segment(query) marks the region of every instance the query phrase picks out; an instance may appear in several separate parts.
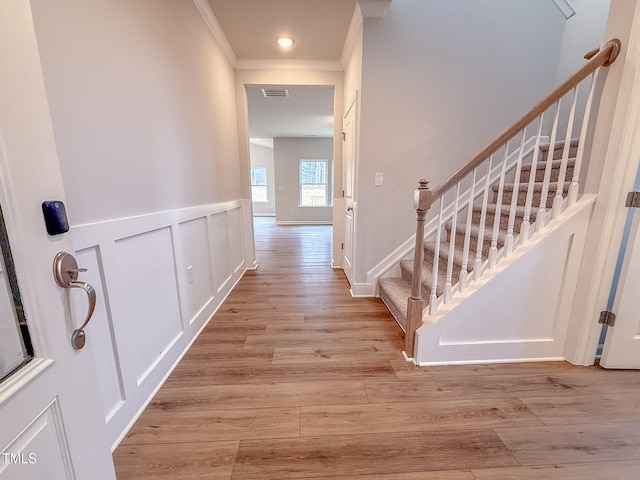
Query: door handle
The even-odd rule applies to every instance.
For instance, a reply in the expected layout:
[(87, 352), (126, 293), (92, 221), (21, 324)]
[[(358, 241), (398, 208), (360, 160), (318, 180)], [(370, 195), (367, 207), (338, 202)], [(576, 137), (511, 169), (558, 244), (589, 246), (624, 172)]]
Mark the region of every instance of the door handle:
[(85, 268), (79, 268), (76, 259), (70, 254), (66, 252), (60, 252), (55, 256), (53, 265), (54, 277), (57, 284), (64, 288), (80, 288), (88, 295), (88, 312), (85, 320), (80, 328), (74, 330), (71, 337), (71, 342), (74, 349), (79, 350), (84, 347), (86, 340), (86, 335), (84, 330), (88, 324), (93, 314), (96, 304), (96, 293), (94, 288), (89, 284), (85, 282), (77, 280), (79, 273), (87, 271)]
[(349, 206), (348, 208), (347, 206), (347, 212), (353, 212), (353, 207)]

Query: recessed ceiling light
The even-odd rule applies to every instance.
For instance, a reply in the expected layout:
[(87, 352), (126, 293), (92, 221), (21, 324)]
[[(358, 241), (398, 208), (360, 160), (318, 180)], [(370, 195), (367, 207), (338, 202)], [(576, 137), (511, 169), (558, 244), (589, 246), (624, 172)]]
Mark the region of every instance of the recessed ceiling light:
[(292, 46), (294, 42), (293, 38), (289, 36), (279, 36), (276, 41), (279, 46), (283, 48), (288, 48)]

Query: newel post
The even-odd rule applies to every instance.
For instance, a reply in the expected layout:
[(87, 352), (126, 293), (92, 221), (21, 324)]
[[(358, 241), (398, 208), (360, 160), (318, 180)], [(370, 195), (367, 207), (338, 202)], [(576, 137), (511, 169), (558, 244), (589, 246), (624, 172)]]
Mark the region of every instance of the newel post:
[(414, 205), (417, 215), (417, 222), (415, 243), (414, 262), (411, 289), (411, 295), (408, 300), (405, 341), (405, 354), (408, 359), (413, 358), (414, 354), (415, 333), (422, 321), (422, 314), (424, 307), (424, 301), (421, 294), (421, 288), (422, 266), (424, 254), (424, 228), (426, 215), (431, 206), (432, 198), (432, 193), (428, 187), (428, 181), (422, 178), (419, 182), (419, 186), (414, 193)]

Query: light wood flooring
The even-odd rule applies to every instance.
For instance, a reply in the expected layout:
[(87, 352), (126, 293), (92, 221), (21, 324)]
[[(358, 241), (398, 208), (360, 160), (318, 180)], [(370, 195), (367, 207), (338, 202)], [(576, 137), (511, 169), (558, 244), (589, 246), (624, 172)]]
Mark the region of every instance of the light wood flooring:
[(640, 479), (640, 372), (577, 367), (563, 362), (418, 368), (408, 364), (402, 358), (403, 337), (379, 299), (352, 299), (343, 272), (331, 269), (331, 228), (322, 226), (278, 227), (268, 218), (255, 219), (258, 270), (247, 272), (113, 455), (118, 479), (237, 479), (514, 480)]

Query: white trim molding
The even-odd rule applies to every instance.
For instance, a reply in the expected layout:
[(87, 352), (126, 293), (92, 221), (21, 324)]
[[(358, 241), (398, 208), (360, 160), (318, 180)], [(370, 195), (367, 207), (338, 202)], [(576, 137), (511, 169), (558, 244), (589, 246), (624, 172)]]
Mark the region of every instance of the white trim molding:
[(385, 16), (391, 4), (392, 0), (358, 0), (358, 4), (360, 7), (363, 17), (368, 18), (381, 18)]
[(552, 0), (561, 12), (562, 12), (567, 20), (577, 13), (574, 7), (569, 0)]
[[(72, 226), (74, 248), (78, 263), (89, 270), (83, 276), (96, 290), (98, 301), (90, 327), (93, 344), (91, 349), (96, 362), (98, 382), (109, 442), (114, 450), (157, 391), (247, 269), (256, 269), (250, 199), (238, 199), (233, 201), (202, 205), (81, 225)], [(77, 323), (81, 316), (83, 304), (73, 300), (71, 313)]]
[(234, 68), (237, 62), (237, 58), (223, 30), (211, 8), (207, 0), (193, 0), (198, 10), (227, 58)]
[(292, 225), (333, 225), (333, 220), (304, 220), (284, 221), (280, 221), (276, 220), (276, 224), (281, 226)]
[(286, 70), (339, 71), (343, 70), (342, 64), (338, 61), (294, 60), (243, 59), (242, 59), (236, 61), (234, 67), (239, 70)]
[(358, 4), (356, 3), (352, 16), (347, 33), (343, 46), (343, 48), (340, 59), (341, 66), (346, 67), (348, 59), (350, 57), (356, 42), (357, 34), (363, 23), (363, 17), (362, 12)]

